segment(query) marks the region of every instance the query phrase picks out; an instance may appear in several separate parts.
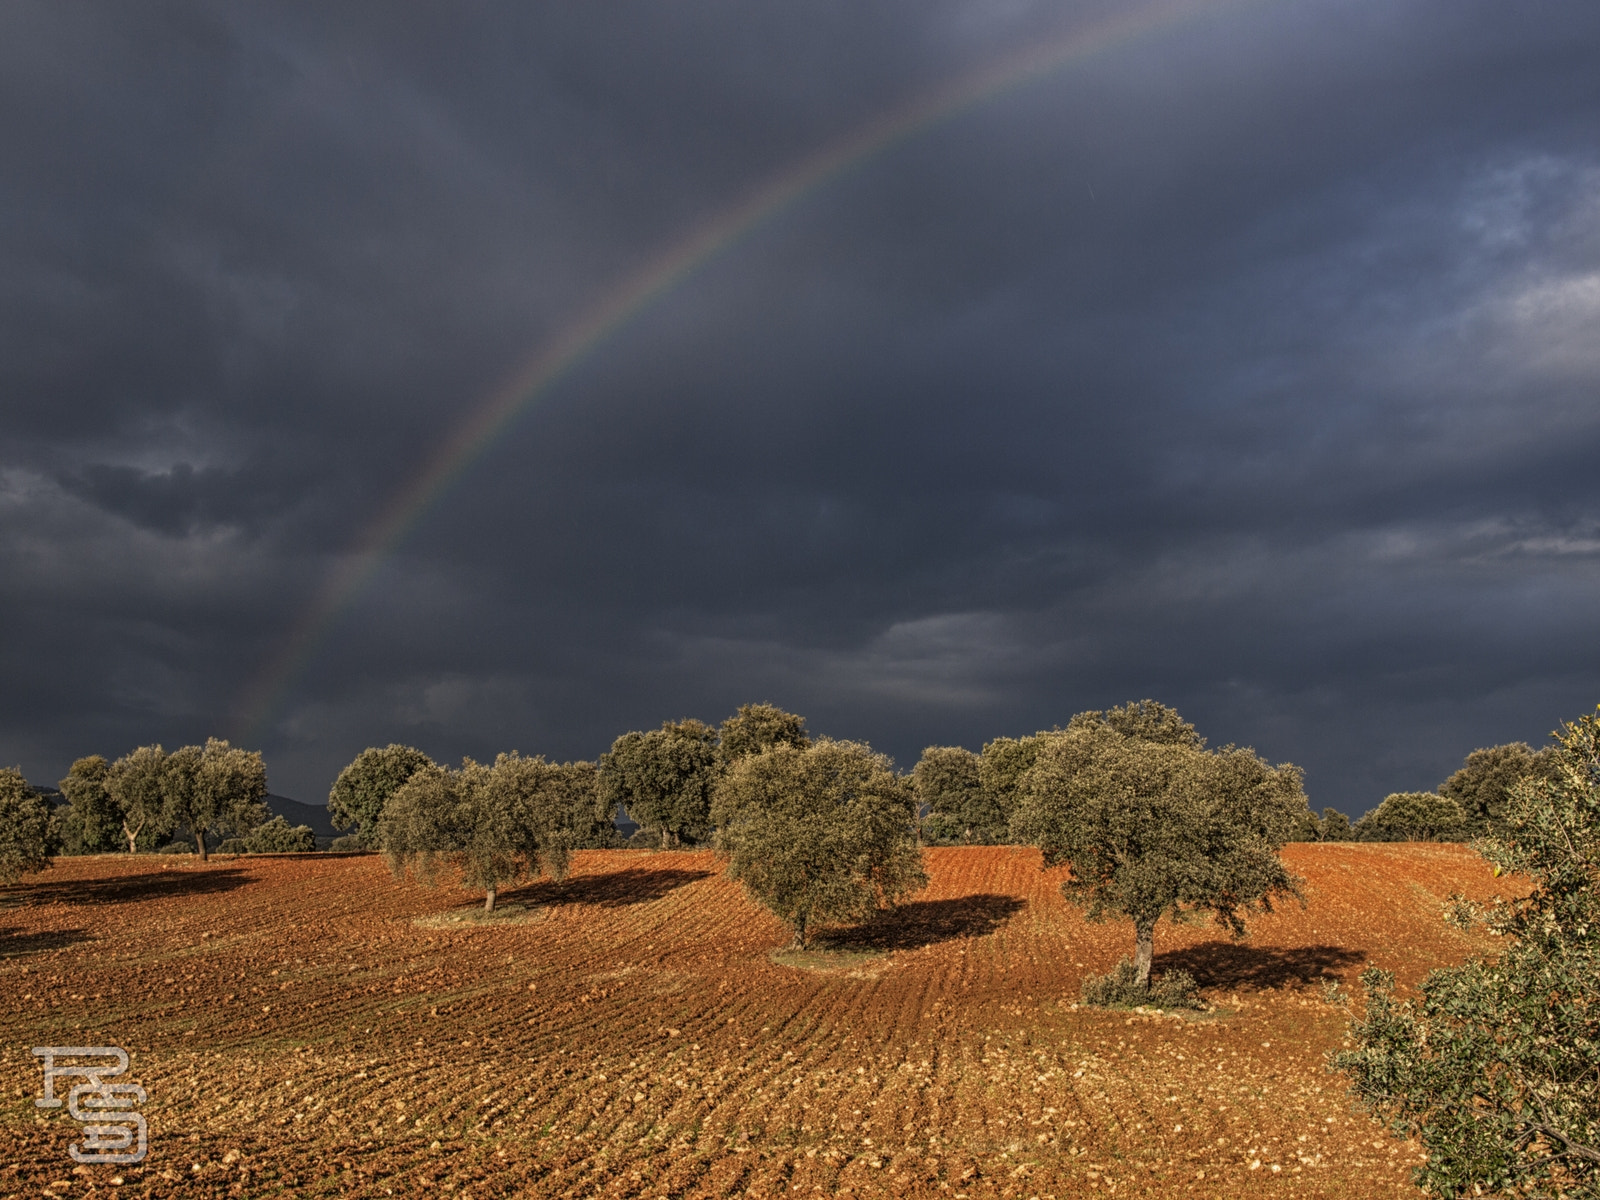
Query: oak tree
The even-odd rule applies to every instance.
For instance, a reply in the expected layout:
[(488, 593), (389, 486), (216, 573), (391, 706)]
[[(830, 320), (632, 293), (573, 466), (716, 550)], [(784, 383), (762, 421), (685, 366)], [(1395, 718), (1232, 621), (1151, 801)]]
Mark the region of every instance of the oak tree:
[(0, 884), (13, 884), (24, 874), (46, 869), (56, 849), (56, 833), (51, 805), (28, 785), (19, 769), (0, 767)]
[(602, 799), (609, 812), (622, 803), (631, 817), (647, 830), (660, 832), (662, 849), (685, 840), (702, 841), (710, 833), (710, 799), (720, 773), (715, 729), (696, 719), (665, 722), (660, 729), (622, 734), (599, 760), (598, 773)]
[(419, 768), (435, 765), (426, 754), (412, 747), (392, 743), (385, 747), (368, 747), (340, 772), (330, 791), (327, 805), (333, 825), (338, 829), (354, 829), (362, 844), (370, 847), (375, 841), (378, 822), (387, 801)]
[(454, 870), (463, 884), (485, 891), (485, 912), (493, 912), (499, 890), (532, 874), (564, 878), (568, 867), (571, 836), (565, 789), (558, 783), (562, 768), (539, 757), (525, 758), (515, 752), (499, 755), (490, 766), (466, 758), (458, 771), (429, 764), (420, 767), (390, 798), (378, 822), (378, 842), (396, 876), (411, 872), (431, 886), (441, 863)]
[(1365, 841), (1465, 841), (1471, 836), (1465, 812), (1456, 801), (1432, 792), (1392, 793), (1375, 809), (1363, 816), (1353, 827), (1354, 838)]
[(895, 774), (888, 760), (861, 743), (822, 739), (804, 748), (786, 743), (734, 762), (718, 787), (711, 817), (717, 828), (717, 850), (727, 860), (729, 876), (742, 883), (748, 894), (790, 927), (795, 945), (804, 946), (819, 926), (857, 921), (923, 887), (927, 883), (915, 830), (915, 796), (907, 781)]
[(121, 814), (107, 787), (111, 767), (103, 756), (93, 754), (73, 762), (66, 777), (59, 781), (58, 786), (67, 802), (67, 809), (62, 815), (62, 834), (66, 853), (91, 854), (117, 850), (121, 841)]
[(207, 860), (207, 834), (250, 830), (266, 818), (267, 776), (260, 752), (231, 747), (228, 741), (209, 737), (204, 746), (185, 746), (167, 755), (162, 767), (160, 782), (164, 810), (163, 821), (168, 829), (183, 825), (194, 839), (201, 861)]
[(1306, 808), (1299, 769), (1291, 764), (1272, 767), (1247, 749), (1205, 750), (1197, 738), (1174, 736), (1173, 722), (1158, 723), (1164, 741), (1125, 735), (1111, 721), (1080, 716), (1067, 730), (1045, 736), (1025, 781), (1012, 829), (1016, 839), (1040, 846), (1045, 866), (1066, 865), (1071, 869), (1062, 893), (1093, 921), (1122, 916), (1134, 922), (1136, 983), (1148, 987), (1156, 923), (1164, 916), (1181, 922), (1208, 913), (1235, 936), (1244, 936), (1246, 913), (1271, 910), (1273, 900), (1299, 895), (1298, 882), (1279, 858), (1279, 850), (1294, 832), (1297, 815)]
[(741, 758), (760, 753), (782, 744), (804, 749), (811, 744), (804, 718), (767, 703), (741, 704), (734, 715), (724, 720), (718, 731), (718, 762), (724, 768)]
[(969, 844), (993, 844), (1004, 840), (1008, 831), (1006, 816), (991, 794), (981, 786), (980, 756), (962, 747), (928, 746), (913, 769), (911, 778), (919, 804), (928, 806), (929, 812), (923, 819), (923, 828), (929, 840), (938, 843)]
[(986, 802), (1000, 814), (1008, 826), (1018, 801), (1022, 779), (1033, 765), (1045, 734), (1041, 733), (1021, 738), (999, 737), (984, 744), (981, 750), (979, 767), (980, 783)]
[(1463, 811), (1469, 831), (1475, 836), (1491, 832), (1499, 827), (1513, 787), (1528, 776), (1548, 773), (1552, 765), (1552, 751), (1549, 747), (1537, 752), (1522, 741), (1474, 750), (1468, 754), (1461, 768), (1454, 772), (1436, 789), (1438, 794), (1457, 803)]
[(165, 784), (167, 755), (160, 744), (139, 747), (112, 763), (105, 780), (105, 789), (117, 808), (119, 820), (130, 854), (137, 852), (141, 836), (148, 838), (168, 832)]

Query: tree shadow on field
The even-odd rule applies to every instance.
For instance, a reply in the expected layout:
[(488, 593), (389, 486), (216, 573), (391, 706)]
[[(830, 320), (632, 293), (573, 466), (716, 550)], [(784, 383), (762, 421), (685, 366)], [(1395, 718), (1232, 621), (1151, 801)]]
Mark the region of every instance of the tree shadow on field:
[(167, 870), (111, 878), (64, 881), (40, 881), (18, 886), (12, 893), (26, 904), (102, 905), (126, 903), (165, 897), (192, 895), (208, 895), (235, 890), (250, 881), (250, 876), (239, 867)]
[(1177, 968), (1192, 974), (1201, 988), (1239, 988), (1270, 989), (1307, 985), (1338, 977), (1347, 969), (1367, 959), (1365, 951), (1327, 945), (1290, 948), (1256, 946), (1228, 941), (1214, 940), (1155, 956), (1154, 970), (1157, 974)]
[(544, 881), (516, 891), (515, 898), (520, 903), (552, 906), (585, 904), (603, 907), (623, 907), (658, 900), (680, 887), (710, 876), (710, 871), (673, 868), (652, 869), (631, 868), (619, 872), (570, 878), (562, 882)]
[(89, 933), (81, 929), (52, 930), (22, 933), (12, 928), (0, 927), (0, 960), (44, 951), (63, 949), (70, 946), (93, 940)]
[(993, 894), (975, 894), (953, 899), (913, 901), (889, 909), (857, 926), (829, 933), (822, 939), (830, 949), (889, 951), (917, 949), (931, 943), (989, 935), (1027, 905), (1016, 897)]

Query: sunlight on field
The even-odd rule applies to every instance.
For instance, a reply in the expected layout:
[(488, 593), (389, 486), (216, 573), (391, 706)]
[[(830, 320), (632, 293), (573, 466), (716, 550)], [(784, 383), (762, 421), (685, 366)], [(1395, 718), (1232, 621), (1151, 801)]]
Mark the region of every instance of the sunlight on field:
[(0, 1194), (107, 1194), (117, 1167), (73, 1167), (66, 1147), (81, 1131), (68, 1117), (33, 1107), (41, 1085), (32, 1045), (123, 1045), (148, 1096), (151, 1154), (141, 1168), (121, 1168), (119, 1195), (693, 1195), (1184, 1196), (1370, 1196), (1409, 1193), (1414, 1151), (1352, 1111), (1323, 1057), (1340, 1044), (1345, 1014), (1323, 997), (1325, 980), (1352, 980), (1366, 962), (1394, 969), (1405, 983), (1483, 947), (1443, 923), (1440, 905), (1452, 890), (1483, 897), (1495, 884), (1479, 858), (1457, 845), (1290, 845), (1284, 855), (1307, 882), (1308, 905), (1258, 920), (1247, 943), (1230, 943), (1209, 927), (1159, 928), (1157, 969), (1181, 966), (1198, 977), (1216, 1011), (1188, 1019), (1075, 1008), (1081, 977), (1105, 970), (1130, 948), (1126, 925), (1085, 925), (1025, 848), (932, 849), (929, 889), (890, 917), (833, 938), (827, 950), (849, 969), (783, 960), (784, 931), (723, 878), (709, 853), (583, 852), (569, 880), (511, 891), (512, 921), (464, 922), (466, 893), (395, 883), (375, 857), (219, 858), (204, 866), (163, 857), (70, 859), (6, 893), (0, 921), (5, 1146)]

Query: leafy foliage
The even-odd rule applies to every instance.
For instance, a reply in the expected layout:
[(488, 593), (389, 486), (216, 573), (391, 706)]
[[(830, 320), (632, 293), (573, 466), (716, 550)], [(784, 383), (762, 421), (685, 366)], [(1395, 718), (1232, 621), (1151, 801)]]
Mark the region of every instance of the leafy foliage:
[[(1508, 793), (1502, 834), (1478, 843), (1498, 874), (1511, 871), (1529, 877), (1533, 888), (1523, 900), (1496, 905), (1484, 913), (1490, 930), (1509, 942), (1498, 962), (1477, 960), (1429, 974), (1416, 1001), (1396, 999), (1392, 974), (1371, 969), (1362, 976), (1368, 993), (1365, 1016), (1351, 1025), (1354, 1048), (1335, 1057), (1335, 1066), (1351, 1075), (1355, 1096), (1396, 1131), (1418, 1137), (1430, 1155), (1416, 1180), (1434, 1194), (1454, 1196), (1500, 1193), (1531, 1197), (1595, 1197), (1600, 1195), (1600, 911), (1596, 899), (1600, 860), (1600, 715), (1599, 711), (1557, 730), (1547, 773), (1524, 775)], [(1469, 923), (1476, 914), (1459, 904), (1456, 919)]]
[(328, 811), (336, 829), (354, 829), (363, 846), (374, 845), (379, 819), (389, 798), (421, 767), (435, 765), (426, 754), (412, 747), (392, 743), (384, 748), (368, 747), (340, 772), (328, 795)]
[(1022, 780), (1034, 763), (1043, 740), (1048, 734), (1041, 733), (1023, 738), (998, 737), (984, 744), (980, 754), (979, 771), (980, 785), (987, 803), (1000, 813), (1008, 828), (1018, 802)]
[(995, 844), (1004, 841), (1008, 831), (1008, 823), (999, 805), (981, 786), (980, 756), (960, 747), (929, 746), (924, 750), (912, 773), (912, 780), (919, 804), (927, 804), (931, 810), (923, 822), (925, 834), (930, 841), (947, 844)]
[(121, 848), (121, 812), (107, 789), (110, 767), (103, 755), (95, 755), (77, 759), (58, 785), (68, 804), (62, 816), (63, 851), (68, 854), (89, 854), (115, 851)]
[(390, 798), (378, 823), (378, 841), (397, 877), (411, 871), (431, 886), (441, 862), (453, 868), (465, 885), (486, 891), (485, 911), (492, 911), (499, 890), (527, 876), (547, 873), (560, 880), (567, 872), (571, 840), (568, 784), (562, 778), (563, 768), (538, 757), (526, 758), (514, 753), (499, 755), (491, 766), (465, 759), (457, 772), (428, 763), (416, 771)]
[(1466, 758), (1464, 764), (1437, 788), (1439, 794), (1456, 802), (1463, 810), (1469, 831), (1475, 836), (1498, 831), (1501, 827), (1512, 787), (1531, 775), (1548, 775), (1553, 765), (1552, 749), (1548, 747), (1537, 752), (1522, 741), (1473, 750)]
[(548, 776), (542, 786), (548, 788), (551, 801), (562, 816), (567, 842), (572, 849), (613, 847), (621, 841), (612, 820), (613, 807), (608, 807), (601, 797), (597, 765), (589, 760), (548, 765)]
[(1130, 1008), (1144, 1006), (1166, 1009), (1195, 1009), (1203, 1007), (1194, 977), (1181, 969), (1152, 976), (1147, 983), (1140, 981), (1138, 969), (1133, 960), (1124, 957), (1111, 971), (1102, 976), (1090, 976), (1083, 981), (1081, 996), (1084, 1003), (1106, 1008)]
[(1174, 736), (1174, 722), (1163, 719), (1156, 726), (1169, 740), (1149, 741), (1123, 734), (1109, 722), (1085, 713), (1064, 731), (1046, 736), (1025, 782), (1013, 825), (1014, 836), (1041, 847), (1045, 865), (1069, 865), (1071, 873), (1061, 890), (1094, 921), (1120, 915), (1134, 920), (1136, 938), (1135, 968), (1139, 984), (1148, 984), (1153, 954), (1154, 926), (1163, 915), (1180, 922), (1207, 911), (1235, 936), (1244, 936), (1244, 913), (1270, 910), (1273, 899), (1298, 895), (1298, 885), (1277, 854), (1294, 829), (1297, 814), (1306, 807), (1299, 768), (1287, 763), (1274, 769), (1247, 749), (1202, 750), (1198, 738)]
[(804, 718), (766, 703), (740, 705), (735, 714), (724, 721), (719, 729), (718, 746), (718, 761), (724, 769), (738, 759), (761, 753), (778, 745), (790, 745), (802, 749), (807, 749), (812, 742), (806, 730)]
[(741, 882), (750, 895), (790, 927), (796, 944), (804, 946), (818, 926), (857, 921), (926, 885), (926, 878), (915, 834), (915, 796), (908, 782), (895, 774), (888, 760), (861, 743), (823, 739), (805, 748), (785, 744), (735, 762), (718, 788), (712, 812), (719, 852), (727, 858), (729, 877)]
[(1457, 801), (1432, 793), (1392, 793), (1376, 808), (1355, 824), (1352, 831), (1357, 841), (1464, 841), (1471, 835), (1466, 817)]
[(696, 719), (668, 722), (655, 731), (627, 733), (616, 739), (608, 753), (601, 756), (598, 766), (600, 793), (606, 811), (613, 811), (618, 803), (624, 805), (631, 817), (647, 830), (657, 832), (663, 849), (674, 842), (705, 840), (709, 836), (711, 795), (720, 774), (717, 731)]
[(315, 850), (315, 834), (309, 825), (290, 826), (284, 816), (276, 815), (271, 819), (256, 826), (242, 837), (226, 840), (218, 850), (224, 853), (296, 853), (309, 852)]
[(185, 746), (167, 756), (161, 775), (165, 827), (185, 826), (195, 840), (200, 859), (207, 859), (206, 834), (252, 828), (265, 818), (266, 773), (261, 754), (233, 747), (226, 741), (210, 737), (204, 746)]
[(1206, 742), (1197, 733), (1194, 725), (1184, 720), (1175, 709), (1150, 699), (1129, 702), (1103, 712), (1092, 710), (1074, 715), (1068, 729), (1091, 729), (1103, 725), (1129, 739), (1163, 745), (1175, 745), (1203, 749)]
[(50, 804), (29, 786), (19, 770), (11, 768), (0, 768), (0, 884), (14, 884), (22, 875), (47, 868), (56, 849), (57, 836)]
[(1296, 842), (1338, 842), (1354, 840), (1353, 828), (1349, 819), (1344, 813), (1331, 807), (1325, 807), (1320, 818), (1308, 807), (1297, 814), (1295, 829), (1289, 840)]
[(165, 771), (167, 755), (160, 744), (139, 747), (115, 761), (107, 773), (105, 785), (108, 794), (117, 808), (123, 833), (130, 853), (138, 851), (142, 839), (148, 847), (155, 837), (169, 830), (165, 792)]

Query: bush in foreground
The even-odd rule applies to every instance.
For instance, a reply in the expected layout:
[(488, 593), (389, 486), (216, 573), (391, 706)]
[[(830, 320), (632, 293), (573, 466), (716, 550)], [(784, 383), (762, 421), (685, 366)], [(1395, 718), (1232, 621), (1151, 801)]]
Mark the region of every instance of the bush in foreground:
[(1600, 711), (1558, 730), (1550, 772), (1525, 776), (1509, 791), (1501, 834), (1478, 843), (1497, 873), (1520, 872), (1534, 884), (1526, 898), (1481, 912), (1459, 901), (1453, 915), (1460, 925), (1480, 917), (1509, 943), (1497, 962), (1478, 960), (1429, 973), (1415, 1001), (1396, 998), (1392, 974), (1371, 969), (1361, 977), (1367, 990), (1365, 1017), (1352, 1023), (1353, 1048), (1336, 1056), (1334, 1065), (1351, 1075), (1354, 1095), (1398, 1134), (1416, 1136), (1430, 1155), (1416, 1181), (1433, 1194), (1600, 1197), (1600, 895), (1600, 716)]

